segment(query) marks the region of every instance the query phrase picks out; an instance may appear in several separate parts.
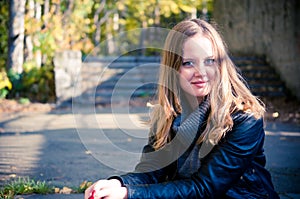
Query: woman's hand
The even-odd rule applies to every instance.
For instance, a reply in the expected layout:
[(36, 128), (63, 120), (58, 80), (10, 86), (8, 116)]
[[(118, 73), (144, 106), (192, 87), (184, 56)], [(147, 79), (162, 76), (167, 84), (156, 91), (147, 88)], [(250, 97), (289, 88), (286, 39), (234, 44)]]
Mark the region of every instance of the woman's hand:
[(116, 179), (112, 179), (108, 180), (100, 180), (96, 182), (88, 188), (86, 190), (84, 199), (103, 199), (101, 198), (110, 199), (126, 199), (127, 197), (127, 191), (126, 187), (122, 187), (120, 181)]

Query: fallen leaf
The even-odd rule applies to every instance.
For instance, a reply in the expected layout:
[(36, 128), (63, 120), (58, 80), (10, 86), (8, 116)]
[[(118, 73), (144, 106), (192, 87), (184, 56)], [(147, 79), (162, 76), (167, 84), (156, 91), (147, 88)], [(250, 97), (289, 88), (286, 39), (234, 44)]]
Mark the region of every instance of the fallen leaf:
[(59, 193), (62, 194), (71, 194), (73, 190), (71, 188), (67, 187), (63, 187), (60, 191)]

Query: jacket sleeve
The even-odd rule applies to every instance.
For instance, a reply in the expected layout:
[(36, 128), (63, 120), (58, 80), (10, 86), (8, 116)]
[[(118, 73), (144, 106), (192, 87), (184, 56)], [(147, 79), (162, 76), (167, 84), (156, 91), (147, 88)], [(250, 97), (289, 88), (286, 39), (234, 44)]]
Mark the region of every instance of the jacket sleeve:
[(128, 198), (199, 198), (218, 198), (226, 193), (229, 188), (242, 176), (246, 169), (250, 166), (253, 159), (258, 150), (262, 147), (264, 136), (263, 123), (262, 119), (257, 120), (250, 116), (243, 116), (236, 121), (234, 127), (212, 150), (201, 162), (201, 166), (197, 172), (193, 174), (191, 178), (183, 180), (171, 181), (154, 184), (140, 185), (124, 184), (128, 190)]
[(135, 170), (134, 172), (128, 173), (123, 175), (110, 177), (109, 179), (114, 178), (120, 180), (120, 182), (124, 185), (128, 185), (128, 184), (132, 185), (147, 184), (156, 184), (167, 180), (170, 174), (174, 174), (174, 173), (176, 169), (176, 161), (166, 166), (163, 166), (163, 160), (167, 160), (162, 157), (170, 157), (170, 151), (165, 151), (162, 153), (155, 153), (155, 151), (152, 144), (151, 140), (151, 138), (149, 142), (145, 147), (144, 145), (143, 151), (140, 162), (136, 165)]
[(155, 150), (153, 146), (155, 139), (155, 135), (151, 129), (150, 132), (150, 137), (147, 145), (144, 147), (141, 159), (135, 169), (135, 172), (126, 174), (122, 176), (116, 177), (112, 177), (118, 179), (124, 184), (136, 185), (137, 184), (156, 184), (164, 181), (169, 180), (176, 174), (177, 163), (177, 159), (186, 151), (194, 146), (203, 129), (204, 124), (207, 119), (210, 109), (210, 105), (209, 100), (204, 100), (199, 106), (196, 110), (194, 110), (181, 124), (181, 116), (177, 117), (173, 122), (172, 129), (170, 129), (171, 138), (173, 137), (171, 141), (159, 150)]

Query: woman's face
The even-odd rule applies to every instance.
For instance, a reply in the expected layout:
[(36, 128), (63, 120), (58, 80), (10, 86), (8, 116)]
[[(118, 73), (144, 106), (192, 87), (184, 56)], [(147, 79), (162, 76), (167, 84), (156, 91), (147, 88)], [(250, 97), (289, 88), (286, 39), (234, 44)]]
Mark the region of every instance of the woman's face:
[(204, 96), (208, 95), (210, 93), (213, 81), (216, 75), (217, 66), (213, 49), (212, 42), (201, 34), (199, 33), (189, 38), (184, 42), (183, 49), (183, 60), (179, 70), (180, 78), (180, 85), (183, 90), (189, 94), (193, 96), (197, 97), (198, 100), (202, 100)]

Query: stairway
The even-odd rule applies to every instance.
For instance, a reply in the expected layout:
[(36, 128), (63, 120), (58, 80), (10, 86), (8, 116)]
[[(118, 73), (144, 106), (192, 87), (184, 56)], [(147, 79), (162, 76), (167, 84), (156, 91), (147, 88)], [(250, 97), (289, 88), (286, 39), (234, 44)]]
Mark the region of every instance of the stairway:
[[(139, 100), (144, 102), (150, 99), (155, 94), (156, 84), (158, 77), (158, 72), (160, 57), (140, 57), (121, 57), (117, 59), (113, 57), (97, 58), (90, 58), (85, 61), (81, 73), (82, 77), (83, 101), (93, 101), (97, 105), (105, 106), (111, 104), (119, 104)], [(274, 69), (266, 63), (266, 62), (263, 58), (253, 57), (233, 57), (232, 60), (237, 66), (248, 83), (251, 90), (255, 95), (262, 98), (267, 97), (284, 97), (286, 94), (286, 89), (284, 83), (276, 73)]]
[(287, 91), (284, 83), (280, 78), (280, 77), (276, 72), (271, 66), (267, 64), (264, 58), (254, 57), (233, 57), (232, 59), (238, 68), (248, 84), (250, 89), (254, 95), (264, 98), (267, 97), (282, 97), (286, 96)]
[(113, 57), (95, 58), (88, 58), (85, 62), (81, 72), (83, 93), (81, 97), (85, 99), (80, 101), (94, 101), (96, 105), (100, 105), (103, 106), (111, 104), (118, 104), (126, 102), (131, 102), (137, 99), (144, 101), (154, 95), (156, 91), (156, 83), (158, 79), (158, 73), (160, 58), (158, 57), (128, 57), (124, 56), (117, 59)]

